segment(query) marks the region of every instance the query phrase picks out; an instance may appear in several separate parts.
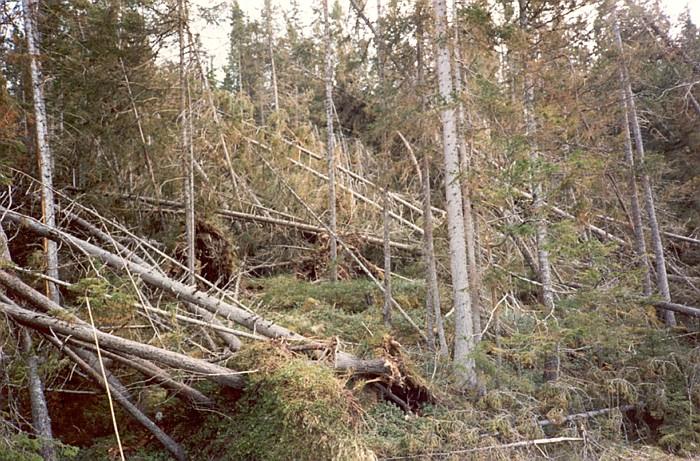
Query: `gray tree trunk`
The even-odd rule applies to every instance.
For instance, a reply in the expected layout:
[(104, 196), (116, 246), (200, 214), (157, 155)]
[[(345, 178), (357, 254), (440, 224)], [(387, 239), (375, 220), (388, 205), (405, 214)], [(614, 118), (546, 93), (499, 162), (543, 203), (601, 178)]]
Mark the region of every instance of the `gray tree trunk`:
[[(37, 19), (39, 4), (38, 0), (23, 0), (24, 21), (28, 52), (30, 60), (30, 69), (35, 119), (37, 150), (41, 181), (41, 186), (43, 221), (47, 226), (55, 227), (56, 217), (53, 183), (53, 159), (49, 143), (48, 122), (45, 103), (43, 82), (39, 60), (39, 44), (37, 24)], [(59, 279), (58, 266), (58, 249), (56, 243), (45, 239), (44, 244), (47, 275), (54, 279)], [(58, 287), (53, 282), (46, 280), (48, 295), (56, 302), (60, 301)]]
[(194, 156), (192, 138), (192, 130), (187, 66), (185, 59), (185, 50), (186, 46), (185, 33), (187, 18), (185, 0), (178, 0), (178, 17), (179, 67), (180, 101), (179, 105), (181, 128), (181, 153), (185, 175), (184, 188), (185, 216), (185, 228), (188, 274), (188, 284), (195, 284), (195, 221), (194, 198)]
[[(637, 171), (633, 154), (628, 111), (624, 109), (623, 120), (624, 147), (625, 161), (627, 165), (628, 185), (630, 197), (631, 219), (631, 223), (634, 236), (634, 249), (639, 263), (643, 268), (643, 279), (642, 281), (643, 293), (646, 297), (652, 295), (651, 269), (648, 259), (640, 204), (637, 183)], [(626, 100), (624, 86), (622, 89), (622, 105), (626, 108)], [(625, 81), (622, 77), (620, 81)]]
[(51, 422), (42, 382), (39, 373), (38, 357), (34, 352), (31, 338), (28, 331), (23, 329), (21, 333), (24, 348), (27, 355), (27, 365), (29, 380), (29, 385), (30, 399), (32, 411), (32, 422), (37, 437), (41, 442), (41, 454), (45, 461), (52, 461), (58, 459), (53, 440)]
[(267, 33), (267, 43), (271, 69), (271, 76), (272, 82), (274, 110), (279, 112), (279, 100), (277, 79), (276, 68), (273, 51), (273, 36), (271, 0), (265, 0), (265, 9)]
[(443, 357), (449, 356), (449, 350), (445, 335), (441, 308), (441, 304), (438, 281), (435, 258), (433, 235), (433, 220), (431, 204), (430, 167), (428, 152), (426, 150), (423, 157), (423, 182), (422, 186), (424, 219), (423, 251), (423, 255), (426, 267), (426, 306), (427, 334), (431, 348), (434, 347), (434, 342), (433, 323), (437, 331), (439, 344), (439, 354)]
[(333, 282), (337, 281), (337, 241), (335, 235), (337, 235), (335, 176), (334, 134), (333, 125), (333, 75), (334, 71), (333, 66), (332, 45), (329, 16), (328, 7), (328, 0), (323, 0), (324, 39), (325, 43), (325, 86), (326, 94), (325, 101), (327, 128), (327, 147), (328, 181), (329, 193), (328, 195), (330, 220), (329, 225), (332, 235), (329, 236), (330, 252), (330, 277)]
[(461, 188), (459, 183), (460, 179), (460, 167), (457, 140), (457, 121), (453, 91), (451, 61), (445, 0), (433, 0), (436, 19), (436, 27), (437, 75), (442, 108), (441, 117), (443, 132), (443, 147), (445, 171), (445, 188), (447, 207), (447, 220), (454, 310), (455, 314), (455, 336), (453, 362), (455, 371), (460, 385), (466, 387), (476, 387), (477, 382), (474, 359), (471, 355), (475, 346), (467, 265), (467, 258)]
[[(615, 40), (620, 56), (619, 62), (623, 88), (625, 93), (625, 110), (628, 114), (636, 149), (636, 161), (642, 169), (641, 178), (645, 204), (650, 229), (652, 248), (654, 252), (657, 286), (663, 301), (671, 302), (670, 290), (668, 282), (664, 251), (655, 209), (653, 191), (649, 175), (644, 169), (645, 154), (644, 145), (628, 72), (624, 57), (624, 50), (615, 12), (613, 10), (613, 31)], [(671, 327), (676, 325), (675, 315), (673, 311), (665, 310), (664, 317), (666, 325)]]
[[(455, 67), (454, 71), (455, 93), (459, 99), (457, 112), (458, 116), (458, 141), (461, 171), (461, 181), (464, 223), (467, 258), (467, 268), (469, 276), (469, 281), (472, 317), (476, 343), (480, 340), (481, 326), (481, 308), (478, 257), (476, 250), (476, 235), (474, 222), (475, 214), (473, 210), (467, 174), (470, 169), (470, 156), (467, 148), (466, 137), (467, 122), (464, 105), (461, 99), (463, 90), (463, 81), (461, 69), (461, 56), (459, 27), (454, 26), (454, 39)], [(455, 16), (460, 3), (456, 0), (452, 3)]]
[(49, 315), (27, 310), (20, 307), (0, 302), (0, 311), (8, 315), (18, 322), (42, 331), (52, 330), (56, 333), (66, 336), (71, 336), (86, 342), (94, 341), (93, 333), (97, 335), (98, 341), (104, 348), (139, 357), (147, 360), (156, 361), (178, 369), (182, 369), (199, 374), (204, 377), (225, 386), (240, 389), (244, 386), (243, 378), (233, 370), (190, 357), (186, 355), (173, 352), (99, 331), (79, 323), (72, 323), (57, 319)]

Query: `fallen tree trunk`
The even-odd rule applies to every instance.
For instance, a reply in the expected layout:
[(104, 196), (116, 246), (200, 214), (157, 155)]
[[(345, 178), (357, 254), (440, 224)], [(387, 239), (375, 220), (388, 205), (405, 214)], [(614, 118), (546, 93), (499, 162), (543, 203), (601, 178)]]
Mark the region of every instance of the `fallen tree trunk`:
[[(202, 406), (209, 407), (213, 406), (213, 401), (197, 390), (185, 384), (175, 380), (164, 370), (149, 361), (135, 357), (125, 357), (117, 353), (101, 349), (101, 352), (103, 356), (125, 365), (139, 372), (148, 378), (154, 380), (161, 386), (171, 391), (177, 397), (186, 399), (190, 403), (196, 406)], [(80, 341), (70, 340), (85, 348), (94, 349), (94, 344)]]
[(5, 303), (0, 302), (0, 311), (8, 315), (19, 323), (44, 332), (51, 331), (66, 336), (71, 336), (86, 342), (94, 341), (93, 331), (99, 342), (104, 348), (145, 359), (162, 363), (177, 369), (183, 369), (201, 376), (222, 385), (237, 389), (243, 389), (244, 381), (240, 375), (232, 370), (205, 361), (192, 358), (186, 355), (166, 350), (113, 335), (97, 330), (92, 330), (86, 326), (57, 319), (49, 315), (31, 311)]
[[(215, 213), (220, 216), (235, 220), (255, 222), (292, 228), (315, 234), (329, 234), (323, 227), (301, 222), (265, 216), (230, 210), (217, 210)], [(120, 195), (120, 198), (137, 201), (157, 206), (165, 206), (182, 210), (183, 206), (180, 202), (168, 200), (159, 200), (149, 197), (129, 195)], [(413, 252), (420, 251), (417, 246), (407, 243), (392, 241), (391, 246), (398, 249)], [(367, 234), (356, 234), (360, 239), (378, 245), (383, 245), (383, 238)]]
[(74, 349), (47, 333), (45, 337), (57, 348), (79, 366), (95, 381), (108, 392), (122, 407), (127, 412), (136, 420), (155, 436), (161, 443), (177, 460), (182, 461), (188, 459), (183, 448), (161, 429), (133, 404), (117, 387), (113, 386), (108, 378), (106, 383), (102, 376), (93, 365), (85, 361), (93, 354), (88, 354), (78, 348)]
[(652, 305), (661, 309), (667, 310), (675, 312), (684, 314), (696, 318), (700, 318), (700, 309), (693, 307), (679, 304), (671, 302), (661, 301), (656, 301), (651, 303)]
[[(667, 231), (661, 231), (661, 234), (669, 238), (697, 245), (700, 245), (700, 239), (698, 239), (682, 235)], [(630, 228), (630, 224), (620, 220), (610, 217), (603, 215), (597, 215), (596, 217), (601, 220), (621, 225)], [(648, 229), (648, 225), (644, 227)]]
[[(277, 338), (295, 341), (308, 341), (308, 339), (243, 308), (226, 303), (215, 297), (156, 273), (153, 269), (149, 269), (122, 258), (60, 230), (47, 227), (31, 217), (0, 207), (0, 212), (5, 219), (40, 236), (64, 242), (75, 249), (99, 260), (116, 270), (127, 270), (137, 275), (146, 283), (172, 294), (183, 301), (193, 303), (227, 319), (247, 327), (255, 333), (271, 338)], [(333, 367), (338, 370), (352, 370), (358, 373), (393, 377), (396, 373), (396, 368), (390, 359), (361, 359), (339, 350), (335, 355)], [(242, 382), (238, 376), (234, 376), (235, 380), (231, 387), (242, 386)], [(129, 354), (151, 359), (132, 352), (127, 352)], [(162, 363), (178, 367), (163, 360)], [(160, 352), (159, 348), (152, 348)]]

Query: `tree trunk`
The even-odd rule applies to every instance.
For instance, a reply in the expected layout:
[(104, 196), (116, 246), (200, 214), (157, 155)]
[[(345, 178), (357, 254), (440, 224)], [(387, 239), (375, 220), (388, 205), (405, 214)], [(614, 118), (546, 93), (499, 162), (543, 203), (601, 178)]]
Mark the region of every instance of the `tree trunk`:
[(423, 235), (424, 250), (423, 255), (426, 268), (426, 315), (429, 343), (432, 349), (434, 345), (433, 322), (437, 331), (439, 344), (439, 353), (442, 357), (446, 357), (450, 354), (444, 330), (438, 281), (435, 258), (433, 235), (433, 220), (431, 204), (430, 167), (428, 152), (426, 151), (423, 156), (423, 184), (422, 186), (424, 218), (424, 237)]
[(232, 370), (178, 353), (173, 352), (99, 331), (79, 323), (72, 323), (57, 319), (49, 315), (27, 310), (20, 307), (0, 302), (0, 310), (18, 322), (41, 331), (51, 331), (66, 336), (71, 336), (86, 342), (94, 342), (94, 333), (102, 347), (148, 360), (159, 362), (178, 369), (182, 369), (198, 374), (219, 384), (237, 389), (242, 389), (244, 384), (242, 377)]
[(329, 236), (330, 254), (330, 277), (333, 282), (337, 281), (337, 243), (336, 239), (337, 231), (335, 177), (335, 168), (333, 117), (333, 60), (331, 42), (331, 36), (328, 6), (328, 0), (323, 0), (323, 9), (325, 52), (325, 88), (326, 94), (325, 101), (327, 128), (327, 152), (328, 174), (328, 184), (329, 192), (328, 196), (330, 221), (329, 225), (332, 235)]
[(53, 461), (59, 459), (55, 450), (50, 417), (44, 393), (43, 385), (38, 370), (38, 357), (34, 352), (31, 338), (29, 333), (26, 329), (22, 329), (21, 334), (24, 348), (27, 355), (27, 365), (29, 380), (29, 385), (30, 399), (32, 411), (32, 422), (37, 437), (41, 442), (41, 455), (45, 461)]
[[(469, 276), (469, 286), (473, 326), (476, 342), (480, 341), (481, 325), (480, 287), (479, 279), (478, 256), (476, 249), (476, 237), (474, 221), (475, 217), (471, 199), (471, 192), (468, 181), (468, 173), (470, 169), (470, 156), (467, 149), (466, 136), (467, 122), (464, 105), (461, 99), (463, 90), (463, 82), (461, 68), (461, 55), (459, 33), (459, 26), (454, 26), (454, 37), (455, 69), (454, 73), (455, 93), (458, 99), (457, 113), (458, 117), (458, 142), (461, 171), (461, 181), (465, 237), (467, 256), (467, 268)], [(459, 2), (455, 0), (453, 4), (453, 11), (456, 16)]]
[[(636, 110), (636, 106), (627, 68), (624, 58), (624, 51), (616, 16), (613, 9), (613, 31), (615, 40), (620, 56), (620, 72), (625, 95), (624, 109), (628, 114), (636, 149), (636, 161), (642, 169), (641, 178), (645, 204), (650, 229), (652, 248), (654, 252), (657, 284), (658, 289), (664, 302), (671, 302), (670, 290), (667, 275), (664, 251), (655, 209), (653, 192), (649, 175), (645, 170), (645, 156), (644, 145)], [(675, 315), (673, 311), (665, 310), (664, 317), (666, 325), (672, 327), (676, 325)]]
[(267, 43), (271, 69), (271, 84), (273, 91), (274, 110), (279, 112), (279, 100), (277, 79), (275, 61), (273, 51), (273, 34), (272, 21), (271, 0), (265, 0), (265, 9), (267, 33)]
[(178, 28), (179, 50), (179, 69), (180, 101), (179, 105), (181, 128), (181, 152), (185, 176), (184, 187), (185, 217), (185, 233), (187, 257), (188, 275), (187, 281), (190, 285), (195, 285), (195, 221), (194, 198), (194, 156), (192, 138), (192, 130), (189, 91), (189, 85), (185, 59), (185, 50), (186, 46), (185, 35), (185, 30), (187, 19), (187, 13), (185, 7), (185, 0), (178, 0)]
[[(25, 32), (29, 57), (35, 120), (37, 151), (41, 182), (43, 222), (50, 227), (55, 227), (55, 220), (56, 216), (53, 183), (53, 158), (50, 148), (48, 130), (48, 122), (45, 104), (43, 83), (39, 59), (39, 44), (37, 24), (37, 16), (39, 12), (39, 0), (23, 0)], [(54, 279), (59, 279), (58, 266), (58, 249), (55, 242), (48, 240), (44, 240), (44, 245), (47, 275)], [(60, 297), (57, 285), (47, 279), (46, 283), (47, 291), (51, 299), (58, 303)]]
[(447, 217), (451, 273), (455, 321), (454, 368), (460, 384), (465, 387), (476, 387), (477, 382), (474, 359), (471, 355), (474, 348), (474, 334), (469, 289), (462, 196), (459, 181), (460, 172), (459, 155), (457, 143), (457, 123), (454, 104), (450, 50), (448, 43), (448, 32), (445, 0), (433, 0), (436, 18), (436, 29), (437, 67), (439, 90), (442, 101), (441, 118), (443, 130), (443, 147), (445, 171), (445, 188), (447, 207)]
[(94, 364), (89, 361), (92, 355), (78, 348), (73, 348), (58, 340), (51, 335), (46, 335), (47, 339), (62, 352), (65, 354), (95, 381), (108, 392), (115, 401), (128, 413), (137, 421), (153, 434), (156, 439), (179, 461), (183, 461), (187, 459), (185, 451), (169, 436), (132, 403), (124, 392), (113, 385), (109, 379), (105, 380)]
[[(625, 161), (627, 165), (628, 185), (630, 197), (631, 219), (631, 223), (634, 236), (634, 248), (639, 264), (641, 264), (643, 269), (643, 278), (642, 283), (643, 293), (646, 297), (652, 295), (651, 269), (648, 259), (642, 218), (637, 185), (637, 171), (633, 154), (628, 111), (624, 109), (623, 128)], [(623, 84), (621, 96), (622, 96), (622, 104), (626, 109), (626, 100), (624, 86)], [(620, 81), (625, 81), (622, 77)]]

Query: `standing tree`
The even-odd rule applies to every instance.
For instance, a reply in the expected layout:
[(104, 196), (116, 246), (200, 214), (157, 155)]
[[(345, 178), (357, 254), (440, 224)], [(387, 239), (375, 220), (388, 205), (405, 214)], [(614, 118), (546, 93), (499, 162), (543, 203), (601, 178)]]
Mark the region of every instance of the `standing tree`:
[[(37, 19), (39, 4), (36, 0), (23, 0), (25, 29), (30, 65), (31, 82), (35, 120), (37, 156), (40, 169), (42, 200), (42, 210), (45, 224), (51, 227), (55, 227), (56, 216), (53, 183), (53, 159), (49, 143), (48, 122), (45, 103), (43, 82), (39, 59), (39, 48), (37, 26)], [(55, 280), (59, 280), (58, 265), (58, 250), (55, 242), (45, 239), (44, 244), (47, 275)], [(59, 294), (58, 287), (48, 278), (46, 282), (48, 295), (55, 302), (59, 302)]]
[(187, 69), (187, 64), (185, 60), (185, 52), (186, 44), (185, 33), (187, 17), (185, 0), (178, 0), (178, 7), (179, 68), (180, 100), (179, 107), (181, 127), (181, 152), (185, 175), (184, 188), (185, 216), (186, 243), (188, 276), (188, 283), (195, 284), (195, 224), (194, 201), (194, 165), (189, 87)]
[(435, 14), (436, 34), (435, 43), (437, 54), (437, 76), (442, 108), (441, 113), (445, 175), (445, 185), (450, 264), (454, 310), (455, 314), (454, 367), (460, 385), (464, 387), (476, 387), (477, 381), (474, 359), (471, 355), (475, 346), (467, 266), (464, 221), (460, 183), (460, 167), (458, 145), (457, 120), (452, 80), (452, 69), (448, 33), (446, 4), (445, 0), (433, 0)]
[[(23, 0), (25, 31), (30, 64), (31, 81), (35, 120), (37, 154), (41, 177), (42, 209), (45, 225), (54, 228), (56, 216), (53, 189), (53, 161), (48, 138), (48, 122), (45, 103), (43, 83), (39, 61), (39, 48), (37, 28), (37, 18), (39, 7), (38, 0)], [(41, 451), (43, 458), (48, 461), (58, 459), (53, 444), (52, 428), (42, 384), (38, 371), (37, 358), (33, 350), (32, 342), (28, 332), (21, 332), (24, 346), (28, 355), (33, 423), (38, 437), (42, 440)], [(58, 248), (56, 242), (44, 238), (44, 246), (47, 275), (54, 280), (58, 280)], [(49, 298), (58, 304), (60, 298), (58, 288), (52, 280), (47, 279), (46, 284)], [(5, 251), (0, 258), (9, 257), (6, 240), (0, 243)]]
[[(664, 302), (670, 302), (671, 300), (663, 245), (655, 208), (653, 191), (649, 175), (646, 171), (642, 171), (641, 178), (646, 211), (650, 229), (652, 247), (655, 258), (655, 263), (657, 287)], [(624, 90), (624, 110), (631, 125), (636, 151), (636, 162), (644, 169), (645, 153), (644, 144), (638, 119), (635, 101), (631, 86), (628, 69), (625, 62), (623, 45), (614, 9), (612, 15), (614, 39), (620, 56), (619, 62), (620, 67), (621, 83)], [(664, 318), (666, 325), (672, 327), (676, 325), (675, 312), (668, 310), (664, 310)]]
[(328, 0), (323, 0), (324, 37), (325, 45), (325, 103), (327, 127), (327, 152), (328, 174), (328, 185), (329, 191), (328, 195), (330, 219), (329, 226), (332, 234), (329, 236), (330, 244), (330, 277), (332, 281), (336, 282), (338, 277), (337, 270), (337, 242), (336, 237), (337, 233), (336, 212), (335, 173), (333, 114), (333, 62), (328, 4)]

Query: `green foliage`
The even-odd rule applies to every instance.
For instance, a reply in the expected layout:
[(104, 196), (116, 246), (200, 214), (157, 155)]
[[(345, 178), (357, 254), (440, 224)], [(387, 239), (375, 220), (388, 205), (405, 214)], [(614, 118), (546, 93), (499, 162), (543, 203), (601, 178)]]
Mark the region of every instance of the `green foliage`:
[[(22, 432), (7, 434), (0, 426), (0, 461), (42, 461), (41, 451), (42, 445), (41, 441)], [(60, 460), (67, 461), (75, 459), (78, 454), (78, 448), (61, 443), (55, 439), (54, 446)]]
[(218, 427), (209, 444), (204, 448), (207, 459), (239, 459), (262, 460), (294, 459), (305, 460), (328, 459), (356, 460), (367, 459), (371, 454), (357, 435), (356, 404), (353, 397), (336, 377), (331, 369), (313, 364), (301, 358), (292, 357), (273, 345), (263, 344), (246, 349), (236, 359), (237, 364), (244, 369), (256, 369), (250, 376), (246, 389), (237, 406), (237, 414), (234, 422)]

